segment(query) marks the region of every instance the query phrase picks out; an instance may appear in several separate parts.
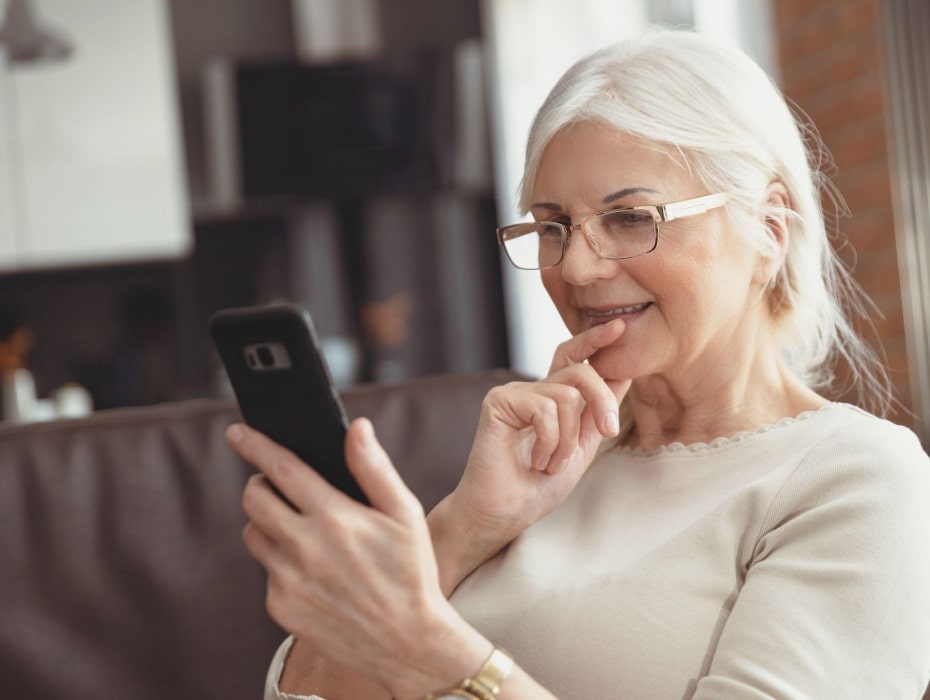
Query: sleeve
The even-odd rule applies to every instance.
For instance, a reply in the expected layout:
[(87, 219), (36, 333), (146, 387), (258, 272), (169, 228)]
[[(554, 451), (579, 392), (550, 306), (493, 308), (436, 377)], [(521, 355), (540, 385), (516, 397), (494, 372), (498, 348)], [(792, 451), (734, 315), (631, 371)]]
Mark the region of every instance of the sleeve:
[(916, 700), (922, 697), (930, 675), (930, 462), (911, 431), (873, 418), (876, 427), (858, 425), (813, 450), (786, 481), (773, 500), (752, 548), (743, 584), (734, 601), (706, 676), (698, 682), (692, 700), (726, 697), (731, 700), (843, 698), (847, 700)]
[(264, 700), (324, 700), (326, 699), (316, 695), (309, 696), (288, 694), (281, 692), (279, 688), (279, 682), (288, 655), (293, 645), (294, 640), (293, 636), (288, 636), (279, 647), (271, 662), (266, 679), (264, 694)]

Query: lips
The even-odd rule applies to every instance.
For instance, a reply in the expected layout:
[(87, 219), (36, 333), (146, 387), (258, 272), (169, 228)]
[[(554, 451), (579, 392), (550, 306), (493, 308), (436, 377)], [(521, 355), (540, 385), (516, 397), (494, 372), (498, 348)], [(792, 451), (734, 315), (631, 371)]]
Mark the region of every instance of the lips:
[(617, 307), (598, 309), (586, 309), (584, 312), (590, 326), (605, 324), (614, 319), (619, 317), (627, 320), (641, 313), (651, 306), (652, 302), (644, 302), (637, 304)]

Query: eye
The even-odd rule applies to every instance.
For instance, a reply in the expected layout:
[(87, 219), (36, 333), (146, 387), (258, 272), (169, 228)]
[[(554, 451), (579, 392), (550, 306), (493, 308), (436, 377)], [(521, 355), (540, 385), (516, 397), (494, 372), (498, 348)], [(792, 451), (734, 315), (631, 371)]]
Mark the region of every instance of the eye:
[(541, 225), (539, 226), (537, 231), (540, 238), (541, 239), (547, 242), (554, 241), (561, 241), (562, 235), (562, 230), (554, 226), (548, 226), (544, 224), (550, 223), (552, 222), (540, 222)]
[(627, 226), (633, 226), (640, 225), (644, 223), (652, 223), (653, 217), (647, 212), (636, 210), (624, 210), (613, 213), (604, 219), (610, 219), (615, 223), (621, 224)]
[(654, 226), (654, 219), (650, 212), (633, 209), (610, 212), (598, 218), (599, 229), (610, 235), (620, 235), (634, 233), (651, 232)]

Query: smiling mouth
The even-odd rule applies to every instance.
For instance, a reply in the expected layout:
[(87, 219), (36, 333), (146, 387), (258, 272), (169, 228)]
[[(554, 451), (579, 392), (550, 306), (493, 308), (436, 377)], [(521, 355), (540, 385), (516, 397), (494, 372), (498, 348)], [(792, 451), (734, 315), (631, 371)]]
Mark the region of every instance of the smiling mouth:
[(590, 326), (593, 326), (607, 323), (615, 318), (622, 317), (629, 318), (636, 314), (640, 313), (652, 305), (651, 301), (638, 304), (602, 311), (587, 311), (586, 316)]

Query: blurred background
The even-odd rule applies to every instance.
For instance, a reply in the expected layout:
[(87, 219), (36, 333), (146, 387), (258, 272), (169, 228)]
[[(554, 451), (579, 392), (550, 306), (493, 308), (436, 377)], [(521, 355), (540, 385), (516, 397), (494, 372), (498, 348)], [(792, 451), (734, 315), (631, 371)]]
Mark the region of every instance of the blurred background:
[(516, 275), (501, 263), (493, 228), (518, 218), (514, 203), (528, 123), (557, 76), (582, 54), (655, 23), (693, 27), (743, 46), (814, 121), (835, 160), (834, 178), (853, 216), (841, 219), (837, 246), (877, 308), (862, 332), (885, 353), (901, 409), (891, 418), (915, 428), (930, 445), (930, 182), (930, 3), (921, 0), (340, 0), (0, 0), (0, 370), (29, 369), (36, 397), (59, 397), (78, 384), (97, 409), (221, 394), (227, 391), (206, 331), (206, 318), (219, 308), (290, 299), (310, 307), (339, 383), (378, 381), (507, 366), (541, 375), (564, 332), (534, 275)]

